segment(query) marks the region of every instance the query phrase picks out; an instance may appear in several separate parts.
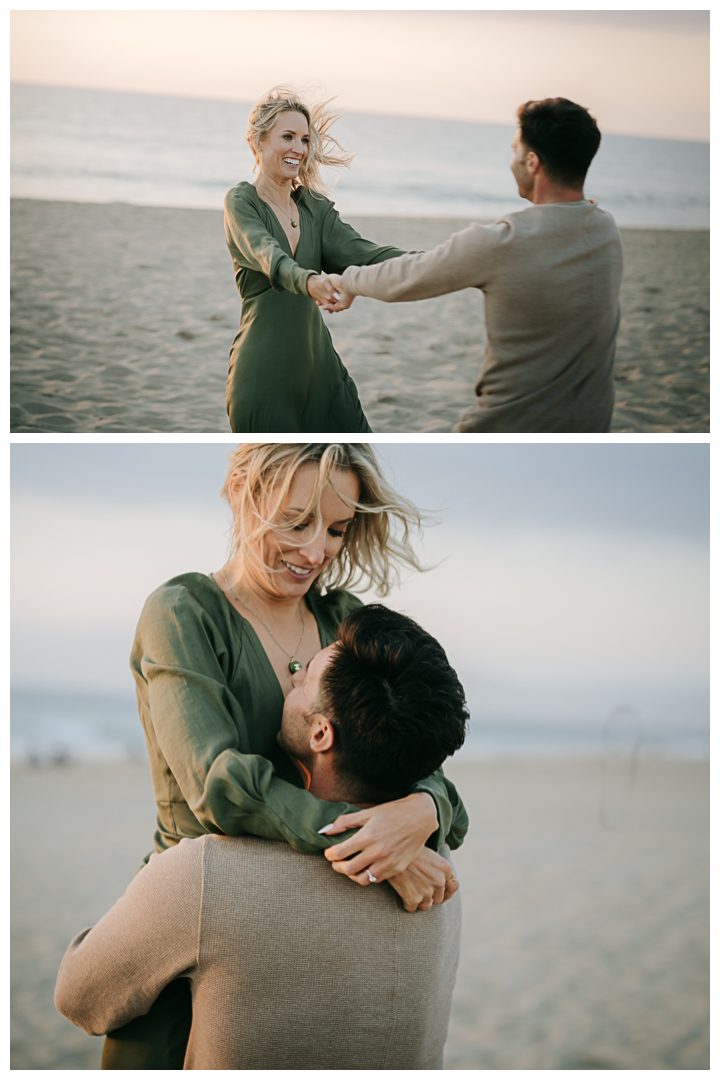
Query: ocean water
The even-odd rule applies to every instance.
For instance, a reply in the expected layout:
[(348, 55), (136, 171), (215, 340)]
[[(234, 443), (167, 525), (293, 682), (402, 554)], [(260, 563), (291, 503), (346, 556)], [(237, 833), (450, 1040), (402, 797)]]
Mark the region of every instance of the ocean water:
[[(251, 104), (124, 93), (15, 85), (11, 89), (11, 195), (16, 197), (220, 209), (225, 191), (239, 180), (252, 179), (252, 157), (243, 137)], [(351, 169), (327, 176), (340, 214), (465, 217), (487, 220), (528, 205), (518, 197), (508, 165), (513, 126), (347, 113), (333, 129), (343, 146), (356, 154)], [(600, 203), (624, 227), (709, 228), (709, 143), (605, 135), (587, 179), (586, 194)]]
[[(11, 761), (27, 764), (62, 764), (73, 761), (107, 761), (146, 760), (147, 755), (142, 726), (132, 697), (86, 696), (61, 692), (38, 692), (16, 689), (11, 692)], [(709, 737), (706, 731), (687, 732), (663, 730), (646, 730), (634, 716), (612, 716), (596, 726), (541, 723), (518, 719), (504, 721), (479, 718), (471, 721), (468, 739), (458, 755), (459, 760), (488, 761), (510, 759), (581, 757), (627, 759), (648, 754), (683, 760), (707, 760), (709, 756)]]

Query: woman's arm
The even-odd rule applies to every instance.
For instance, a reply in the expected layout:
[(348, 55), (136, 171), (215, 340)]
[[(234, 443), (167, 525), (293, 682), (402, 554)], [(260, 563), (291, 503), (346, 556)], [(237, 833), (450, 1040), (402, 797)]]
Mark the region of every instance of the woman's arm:
[(340, 816), (326, 831), (326, 835), (340, 835), (347, 829), (359, 827), (359, 831), (325, 852), (326, 858), (333, 863), (334, 869), (353, 877), (368, 871), (376, 881), (392, 878), (406, 869), (416, 858), (425, 845), (435, 850), (445, 844), (452, 848), (460, 846), (468, 828), (468, 817), (463, 804), (454, 786), (439, 769), (430, 778), (415, 785), (412, 793), (404, 799)]
[[(268, 758), (252, 752), (255, 744), (241, 704), (230, 690), (236, 656), (228, 646), (229, 636), (237, 630), (229, 624), (232, 614), (228, 609), (226, 623), (184, 584), (170, 584), (159, 589), (148, 600), (141, 616), (131, 662), (138, 688), (138, 701), (147, 739), (157, 803), (170, 808), (178, 835), (197, 835), (203, 831), (231, 835), (252, 834), (286, 842), (303, 852), (320, 852), (334, 841), (317, 832), (343, 812), (352, 812), (356, 807), (316, 799), (301, 787), (279, 778)], [(181, 818), (186, 814), (185, 803), (192, 816), (186, 829)]]
[(234, 259), (243, 267), (263, 274), (268, 278), (273, 289), (277, 291), (285, 291), (308, 296), (307, 281), (316, 272), (300, 267), (294, 259), (284, 251), (267, 227), (265, 214), (271, 212), (263, 210), (259, 198), (241, 187), (230, 189), (225, 198), (225, 233), (228, 246)]
[(165, 804), (185, 802), (198, 826), (197, 831), (182, 831), (178, 824), (183, 807), (174, 808), (175, 827), (184, 835), (196, 835), (200, 830), (231, 835), (249, 834), (285, 841), (302, 852), (319, 852), (340, 841), (352, 844), (347, 831), (371, 821), (354, 844), (353, 853), (373, 848), (363, 867), (372, 866), (378, 843), (384, 852), (383, 874), (389, 877), (404, 870), (430, 837), (436, 847), (449, 836), (458, 844), (466, 828), (465, 812), (452, 784), (439, 772), (416, 786), (417, 790), (405, 799), (359, 813), (363, 820), (352, 820), (357, 809), (349, 804), (324, 801), (277, 776), (270, 760), (252, 751), (254, 744), (242, 706), (229, 688), (235, 662), (226, 642), (236, 629), (230, 626), (231, 609), (224, 613), (229, 621), (223, 625), (184, 584), (165, 585), (150, 597), (142, 614), (131, 662), (138, 686), (138, 699), (152, 761), (156, 800)]
[(467, 813), (455, 786), (444, 774), (443, 770), (440, 768), (428, 778), (415, 784), (411, 791), (428, 793), (434, 800), (438, 818), (438, 830), (430, 839), (428, 845), (437, 851), (444, 843), (452, 850), (457, 849), (462, 843), (468, 830), (469, 822)]
[(385, 261), (406, 254), (403, 250), (387, 245), (379, 245), (362, 237), (353, 227), (342, 221), (333, 204), (329, 202), (329, 207), (323, 220), (322, 233), (322, 269), (329, 274), (341, 274), (348, 266), (364, 266)]
[[(429, 911), (434, 904), (440, 904), (450, 899), (457, 892), (459, 885), (452, 866), (445, 857), (424, 847), (406, 870), (388, 879), (387, 883), (393, 887), (400, 897), (407, 912), (422, 911)], [(373, 883), (368, 877), (366, 871), (358, 875), (350, 875), (352, 880), (361, 885), (366, 886)], [(443, 852), (449, 856), (448, 848), (442, 848)]]

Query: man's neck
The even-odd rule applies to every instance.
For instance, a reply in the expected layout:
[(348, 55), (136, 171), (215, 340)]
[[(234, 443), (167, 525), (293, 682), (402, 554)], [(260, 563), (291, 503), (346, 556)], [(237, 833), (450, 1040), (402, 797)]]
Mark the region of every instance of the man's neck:
[(534, 187), (531, 200), (534, 205), (544, 205), (553, 203), (574, 202), (583, 201), (585, 198), (583, 188), (577, 189), (558, 184), (551, 180), (541, 172), (536, 175)]
[(303, 776), (307, 790), (317, 798), (331, 802), (348, 802), (360, 808), (368, 807), (376, 804), (360, 801), (359, 793), (345, 777), (339, 777), (330, 763), (326, 761), (323, 755), (316, 755), (320, 759), (314, 762), (312, 772), (300, 762), (296, 762)]

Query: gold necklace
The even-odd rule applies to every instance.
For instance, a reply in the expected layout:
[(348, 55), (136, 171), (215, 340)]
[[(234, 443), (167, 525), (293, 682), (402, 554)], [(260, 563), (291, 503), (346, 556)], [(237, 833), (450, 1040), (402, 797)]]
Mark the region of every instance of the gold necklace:
[(292, 218), (292, 216), (287, 214), (283, 209), (268, 196), (261, 192), (260, 193), (264, 199), (265, 199), (282, 212), (288, 219), (290, 221), (291, 227), (296, 228), (298, 227), (298, 222)]
[(302, 663), (295, 659), (295, 655), (301, 647), (305, 631), (305, 621), (302, 606), (300, 606), (300, 611), (302, 623), (302, 630), (299, 642), (292, 656), (277, 639), (265, 620), (252, 609), (238, 596), (233, 591), (230, 586), (224, 567), (222, 573), (227, 589), (232, 597), (259, 620), (268, 632), (275, 643), (290, 659), (288, 669), (291, 675), (302, 669)]

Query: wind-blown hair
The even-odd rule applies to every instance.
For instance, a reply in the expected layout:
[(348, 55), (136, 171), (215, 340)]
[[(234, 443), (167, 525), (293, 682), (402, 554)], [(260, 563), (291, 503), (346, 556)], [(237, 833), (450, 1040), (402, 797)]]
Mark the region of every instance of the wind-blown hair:
[(332, 722), (335, 733), (336, 767), (359, 792), (363, 801), (381, 801), (406, 795), (413, 784), (431, 775), (444, 761), (464, 744), (468, 718), (464, 689), (439, 642), (408, 617), (376, 603), (352, 611), (341, 623), (332, 657), (321, 674), (318, 703), (324, 715)]
[[(241, 555), (272, 573), (259, 556), (261, 538), (270, 530), (283, 535), (283, 542), (302, 548), (308, 540), (298, 541), (296, 527), (311, 518), (321, 527), (320, 503), (326, 483), (356, 512), (346, 530), (342, 547), (313, 584), (312, 589), (334, 589), (356, 587), (360, 582), (363, 590), (374, 586), (379, 596), (386, 596), (403, 568), (423, 570), (409, 540), (413, 531), (422, 532), (423, 516), (412, 503), (395, 492), (383, 476), (372, 448), (365, 443), (335, 444), (245, 443), (230, 456), (227, 478), (221, 493), (229, 502), (233, 513), (232, 555)], [(316, 465), (317, 474), (310, 502), (300, 513), (281, 522), (273, 521), (277, 508), (283, 505), (298, 470), (307, 464)], [(333, 487), (329, 477), (334, 469), (348, 470), (358, 478), (360, 490), (357, 502), (348, 499)]]
[(312, 193), (328, 194), (329, 190), (320, 176), (320, 166), (334, 168), (347, 167), (354, 156), (343, 149), (329, 130), (340, 115), (328, 111), (329, 100), (309, 106), (304, 103), (295, 89), (289, 86), (279, 85), (274, 87), (256, 103), (249, 117), (246, 138), (254, 155), (257, 168), (258, 160), (257, 145), (271, 130), (283, 112), (296, 111), (302, 114), (308, 122), (309, 138), (308, 154), (300, 168), (295, 187), (301, 186)]

